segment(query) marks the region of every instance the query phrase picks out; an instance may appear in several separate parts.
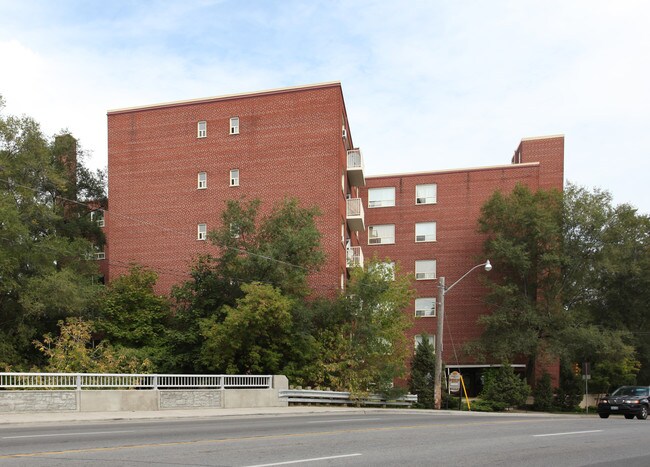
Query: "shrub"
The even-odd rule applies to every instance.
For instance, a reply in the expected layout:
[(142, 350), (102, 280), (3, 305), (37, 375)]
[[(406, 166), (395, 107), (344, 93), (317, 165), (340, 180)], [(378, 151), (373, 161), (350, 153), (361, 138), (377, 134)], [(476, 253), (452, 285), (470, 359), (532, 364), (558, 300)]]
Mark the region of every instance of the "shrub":
[(517, 375), (509, 364), (503, 364), (501, 367), (487, 370), (484, 375), (484, 385), (480, 395), (481, 401), (489, 401), (493, 408), (502, 407), (501, 411), (507, 407), (515, 407), (524, 405), (530, 393), (530, 388), (524, 380)]
[(533, 410), (540, 411), (548, 411), (552, 410), (554, 402), (553, 390), (552, 387), (550, 373), (549, 375), (546, 371), (539, 379), (533, 392), (534, 399)]

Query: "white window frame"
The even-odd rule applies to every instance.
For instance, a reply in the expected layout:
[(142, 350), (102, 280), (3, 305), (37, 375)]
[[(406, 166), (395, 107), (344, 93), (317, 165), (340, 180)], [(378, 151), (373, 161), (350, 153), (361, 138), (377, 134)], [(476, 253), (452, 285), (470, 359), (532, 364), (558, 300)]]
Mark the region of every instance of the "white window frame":
[(199, 240), (203, 241), (207, 240), (207, 224), (198, 224), (197, 227), (197, 240)]
[(105, 227), (104, 212), (103, 210), (99, 209), (98, 210), (92, 211), (91, 210), (90, 217), (90, 218), (92, 222), (96, 222), (97, 226), (101, 228)]
[[(384, 187), (380, 188), (368, 188), (368, 207), (371, 208), (387, 207), (391, 207), (395, 206), (395, 187)], [(392, 191), (392, 197), (389, 195)]]
[(237, 239), (240, 238), (240, 228), (238, 224), (234, 223), (230, 223), (229, 226), (230, 233), (232, 237), (233, 238)]
[(415, 299), (415, 317), (436, 317), (436, 297), (421, 297)]
[(231, 169), (230, 172), (230, 186), (232, 187), (239, 186), (240, 178), (240, 174), (239, 169)]
[[(431, 222), (420, 222), (415, 224), (415, 243), (431, 242), (435, 242), (437, 235), (437, 225), (435, 221)], [(431, 234), (431, 230), (433, 231)]]
[(395, 244), (395, 224), (384, 224), (382, 225), (373, 225), (368, 227), (368, 244), (372, 245)]
[(239, 117), (231, 117), (230, 120), (230, 133), (228, 134), (232, 135), (239, 134), (240, 124)]
[(199, 172), (197, 175), (197, 189), (207, 189), (207, 172)]
[[(418, 346), (423, 340), (423, 335), (419, 334), (418, 334), (414, 336), (414, 346), (416, 350)], [(427, 339), (432, 346), (435, 353), (435, 335), (427, 334)]]
[[(416, 185), (415, 202), (416, 205), (437, 204), (437, 184), (422, 184)], [(432, 189), (432, 193), (427, 193), (427, 190), (429, 190)]]
[(94, 259), (97, 260), (104, 260), (106, 259), (105, 252), (103, 251), (99, 252), (95, 252), (94, 255)]
[(197, 124), (197, 138), (206, 138), (207, 136), (207, 121), (199, 121)]
[(415, 260), (415, 280), (436, 280), (436, 260)]

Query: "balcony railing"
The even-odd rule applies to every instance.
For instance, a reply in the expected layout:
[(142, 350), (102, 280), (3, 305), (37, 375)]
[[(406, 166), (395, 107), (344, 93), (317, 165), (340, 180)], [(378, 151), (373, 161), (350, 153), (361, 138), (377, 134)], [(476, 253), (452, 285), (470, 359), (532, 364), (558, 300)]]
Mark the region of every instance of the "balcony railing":
[(362, 200), (361, 198), (352, 198), (346, 200), (346, 216), (348, 224), (351, 230), (356, 231), (361, 231), (365, 230), (365, 225), (364, 220), (365, 216), (364, 211)]
[(363, 252), (360, 246), (351, 246), (346, 248), (347, 268), (359, 267), (363, 268), (364, 263), (364, 259)]
[(363, 159), (360, 149), (356, 148), (357, 149), (347, 150), (347, 163), (348, 177), (352, 186), (365, 186), (364, 168)]

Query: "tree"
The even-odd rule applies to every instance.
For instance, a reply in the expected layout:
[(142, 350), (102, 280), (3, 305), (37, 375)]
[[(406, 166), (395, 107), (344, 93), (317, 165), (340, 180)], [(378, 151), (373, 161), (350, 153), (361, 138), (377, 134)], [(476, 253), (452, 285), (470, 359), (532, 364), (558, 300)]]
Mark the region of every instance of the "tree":
[(533, 409), (539, 411), (550, 411), (554, 406), (553, 388), (552, 385), (550, 373), (545, 372), (536, 383), (533, 393), (534, 400)]
[(519, 185), (507, 196), (496, 192), (483, 207), (478, 229), (486, 235), (485, 252), (494, 262), (496, 274), (488, 281), (491, 290), (487, 301), (493, 311), (478, 320), (486, 328), (481, 339), (472, 347), (495, 359), (511, 360), (519, 356), (528, 357), (531, 369), (536, 360), (553, 356), (565, 362), (590, 361), (594, 370), (594, 387), (610, 384), (621, 384), (632, 379), (636, 360), (635, 353), (644, 347), (645, 339), (634, 339), (634, 332), (647, 332), (647, 310), (637, 298), (645, 295), (650, 282), (645, 267), (648, 256), (648, 219), (625, 206), (613, 208), (609, 194), (597, 190), (592, 193), (569, 184), (565, 193), (539, 191), (534, 193)]
[(368, 265), (365, 271), (355, 268), (344, 294), (329, 303), (321, 302), (318, 312), (314, 317), (316, 323), (315, 338), (320, 343), (322, 368), (320, 386), (349, 391), (361, 395), (371, 392), (389, 394), (394, 378), (404, 377), (406, 360), (410, 352), (410, 346), (405, 333), (412, 323), (403, 311), (409, 305), (412, 295), (411, 283), (408, 278), (400, 276), (398, 272), (375, 260)]
[(562, 197), (557, 191), (540, 191), (533, 193), (526, 187), (518, 185), (509, 196), (496, 192), (482, 208), (479, 223), (479, 231), (486, 235), (484, 250), (494, 266), (493, 278), (488, 280), (490, 291), (487, 300), (492, 312), (479, 318), (479, 322), (484, 328), (483, 335), (474, 348), (498, 361), (511, 361), (519, 355), (527, 356), (532, 364), (539, 352), (558, 352), (557, 337), (554, 331), (564, 327), (561, 297)]
[[(209, 239), (222, 250), (219, 256), (205, 256), (198, 258), (191, 272), (192, 278), (171, 292), (177, 304), (172, 337), (177, 371), (201, 371), (205, 369), (205, 361), (194, 357), (202, 353), (203, 337), (200, 324), (208, 320), (213, 324), (223, 323), (231, 310), (245, 294), (244, 285), (257, 282), (275, 287), (285, 297), (298, 300), (304, 298), (309, 292), (307, 280), (310, 273), (317, 271), (325, 259), (320, 244), (320, 235), (315, 223), (318, 209), (300, 207), (296, 199), (286, 199), (273, 207), (268, 214), (260, 217), (260, 203), (257, 199), (249, 202), (228, 201), (222, 216), (222, 226), (209, 234)], [(298, 312), (302, 307), (296, 306), (291, 310)]]
[(236, 308), (225, 304), (221, 312), (225, 317), (222, 322), (214, 317), (202, 320), (201, 325), (202, 334), (205, 340), (201, 352), (201, 359), (205, 367), (211, 371), (240, 374), (281, 374), (292, 359), (293, 349), (292, 331), (293, 327), (291, 312), (292, 300), (282, 295), (278, 289), (266, 284), (255, 283), (241, 285), (245, 295), (237, 300)]
[(114, 348), (107, 341), (96, 344), (92, 338), (93, 323), (79, 318), (68, 318), (64, 321), (59, 321), (60, 334), (54, 338), (50, 333), (44, 336), (43, 342), (35, 340), (33, 345), (48, 358), (46, 370), (50, 372), (118, 373), (148, 373), (151, 369), (151, 364), (147, 359), (141, 360), (129, 352), (124, 352)]
[(482, 400), (490, 402), (495, 410), (502, 410), (508, 407), (516, 407), (524, 405), (530, 393), (530, 388), (522, 378), (515, 373), (511, 365), (505, 363), (500, 367), (487, 370), (484, 374), (484, 381), (483, 388), (479, 396)]
[(100, 229), (87, 218), (89, 207), (77, 199), (78, 194), (90, 195), (103, 188), (102, 182), (88, 172), (84, 183), (96, 182), (93, 189), (79, 189), (79, 179), (76, 175), (80, 153), (72, 136), (62, 134), (51, 140), (46, 139), (35, 121), (27, 117), (4, 116), (0, 114), (0, 321), (0, 367), (26, 369), (40, 362), (41, 357), (30, 343), (36, 337), (55, 330), (57, 321), (72, 316), (91, 312), (99, 288), (96, 263), (87, 259), (95, 252), (94, 239), (101, 239)]
[(411, 372), (409, 380), (409, 391), (414, 394), (418, 394), (418, 405), (424, 408), (429, 409), (434, 408), (434, 390), (435, 368), (435, 358), (433, 346), (425, 336), (416, 348), (415, 354), (411, 362)]
[(133, 264), (128, 274), (123, 275), (111, 281), (102, 294), (99, 317), (96, 321), (97, 330), (116, 347), (128, 349), (135, 355), (139, 355), (143, 360), (147, 359), (158, 368), (166, 369), (170, 358), (168, 346), (168, 327), (171, 316), (171, 310), (169, 302), (166, 297), (156, 295), (153, 290), (158, 276), (155, 272)]

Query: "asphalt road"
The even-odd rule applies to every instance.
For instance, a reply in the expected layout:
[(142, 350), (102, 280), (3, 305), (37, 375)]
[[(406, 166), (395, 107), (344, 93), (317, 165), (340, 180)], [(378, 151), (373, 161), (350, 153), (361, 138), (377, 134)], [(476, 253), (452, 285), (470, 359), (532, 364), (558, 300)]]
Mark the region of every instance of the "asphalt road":
[(510, 416), (477, 414), (407, 413), (374, 411), (335, 414), (258, 416), (138, 421), (82, 422), (35, 425), (0, 425), (0, 466), (139, 466), (150, 465), (173, 466), (269, 466), (273, 465), (342, 466), (433, 466), (437, 465), (488, 466), (568, 466), (599, 465), (650, 466), (650, 422), (612, 417), (606, 421), (595, 417), (522, 415)]

